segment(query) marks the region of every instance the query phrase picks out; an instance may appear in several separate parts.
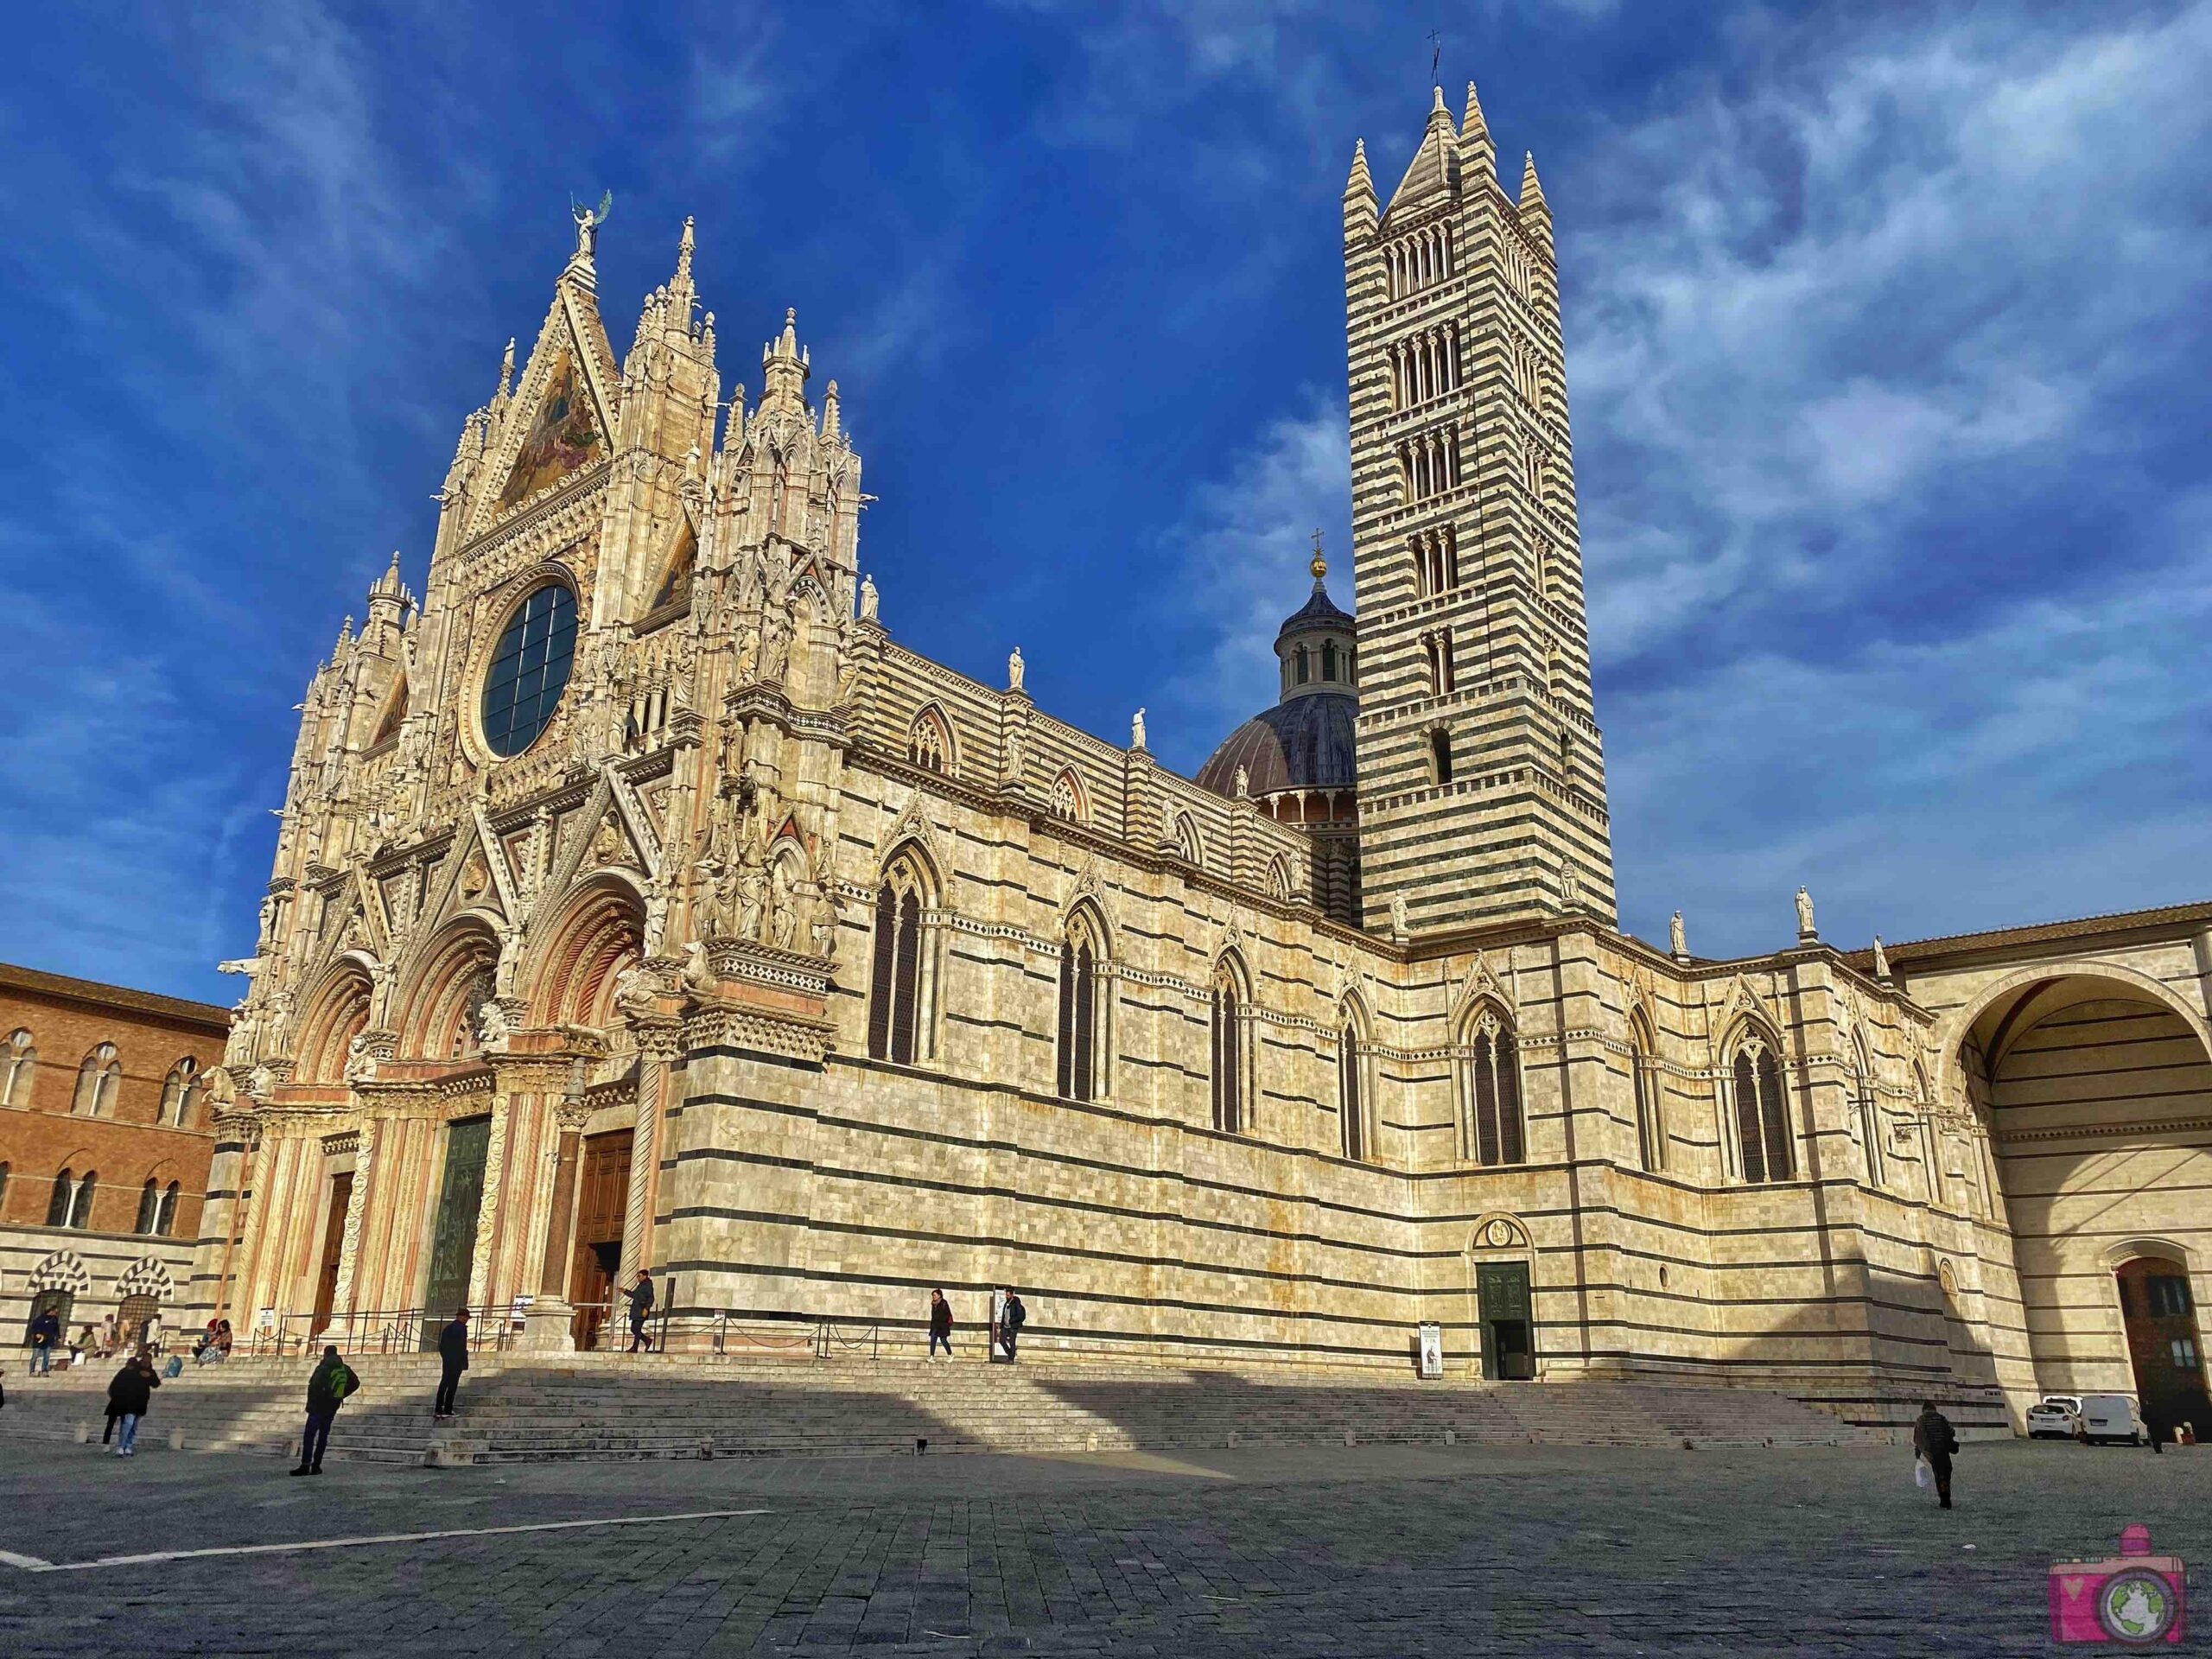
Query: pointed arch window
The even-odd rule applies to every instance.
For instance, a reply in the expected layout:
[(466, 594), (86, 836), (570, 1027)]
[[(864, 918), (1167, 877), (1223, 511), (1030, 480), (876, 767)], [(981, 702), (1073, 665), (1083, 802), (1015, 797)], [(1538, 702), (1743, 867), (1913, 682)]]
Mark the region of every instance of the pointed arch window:
[(1647, 1172), (1656, 1173), (1664, 1170), (1667, 1160), (1667, 1138), (1659, 1092), (1656, 1047), (1641, 1013), (1632, 1015), (1630, 1024), (1632, 1090), (1640, 1165)]
[(944, 721), (934, 709), (925, 709), (916, 719), (910, 731), (907, 754), (910, 763), (942, 774), (949, 773), (950, 747), (948, 732)]
[(1052, 815), (1069, 822), (1083, 823), (1086, 817), (1084, 798), (1080, 785), (1072, 771), (1064, 769), (1054, 781), (1048, 799), (1048, 809)]
[(150, 1177), (143, 1185), (136, 1220), (132, 1230), (136, 1234), (147, 1235), (155, 1233), (161, 1200), (161, 1189), (157, 1181)]
[(1079, 910), (1072, 918), (1063, 940), (1058, 976), (1058, 1093), (1064, 1098), (1084, 1103), (1101, 1098), (1107, 1093), (1108, 976), (1103, 971), (1106, 957), (1103, 931), (1088, 910)]
[(1364, 1058), (1357, 1018), (1347, 1008), (1339, 1033), (1339, 1123), (1343, 1156), (1354, 1160), (1365, 1160), (1370, 1154), (1363, 1076)]
[(1787, 1181), (1796, 1179), (1780, 1065), (1775, 1047), (1761, 1034), (1746, 1037), (1736, 1049), (1732, 1068), (1735, 1125), (1744, 1179), (1750, 1184)]
[(1174, 834), (1178, 855), (1195, 867), (1204, 868), (1204, 843), (1196, 825), (1187, 814), (1179, 814), (1175, 821)]
[(0, 1209), (3, 1209), (11, 1166), (8, 1161), (0, 1160)]
[(924, 948), (923, 914), (930, 900), (919, 861), (910, 853), (895, 858), (887, 868), (875, 901), (868, 1047), (872, 1058), (912, 1065), (929, 1052), (925, 981), (928, 966)]
[(1516, 1039), (1512, 1027), (1493, 1007), (1484, 1006), (1469, 1020), (1462, 1042), (1462, 1135), (1464, 1156), (1487, 1167), (1525, 1162), (1525, 1141)]
[(175, 1233), (177, 1210), (181, 1192), (181, 1183), (172, 1179), (162, 1192), (158, 1207), (154, 1231), (161, 1236), (172, 1236)]
[(188, 1057), (179, 1060), (170, 1070), (164, 1080), (158, 1121), (162, 1126), (181, 1127), (187, 1122), (199, 1088), (196, 1061)]
[(1216, 967), (1210, 990), (1211, 1050), (1210, 1070), (1213, 1128), (1225, 1133), (1243, 1133), (1246, 1125), (1247, 1070), (1241, 977), (1233, 960), (1225, 957)]
[(1854, 1031), (1853, 1037), (1854, 1069), (1854, 1109), (1867, 1183), (1877, 1189), (1884, 1185), (1885, 1172), (1879, 1135), (1880, 1119), (1864, 1034)]
[(121, 1068), (114, 1043), (104, 1042), (97, 1045), (81, 1063), (72, 1109), (77, 1116), (100, 1116), (111, 1114), (121, 1077)]
[(36, 1064), (36, 1052), (30, 1032), (26, 1028), (19, 1028), (10, 1034), (4, 1048), (0, 1048), (0, 1107), (29, 1107)]

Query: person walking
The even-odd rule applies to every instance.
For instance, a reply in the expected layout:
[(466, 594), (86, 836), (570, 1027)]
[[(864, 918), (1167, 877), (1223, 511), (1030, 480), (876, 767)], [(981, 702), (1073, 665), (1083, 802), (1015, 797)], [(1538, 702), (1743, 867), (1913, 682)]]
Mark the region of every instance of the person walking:
[(1959, 1445), (1954, 1427), (1932, 1402), (1925, 1402), (1914, 1427), (1913, 1444), (1918, 1456), (1929, 1464), (1938, 1495), (1940, 1507), (1948, 1510), (1953, 1507), (1951, 1492), (1952, 1458)]
[(1006, 1290), (1001, 1318), (1001, 1338), (1007, 1357), (1009, 1363), (1016, 1359), (1019, 1338), (1027, 1317), (1026, 1309), (1017, 1292), (1009, 1287)]
[(929, 1319), (930, 1343), (928, 1358), (934, 1360), (938, 1345), (942, 1343), (947, 1360), (952, 1357), (950, 1334), (953, 1324), (952, 1310), (941, 1289), (933, 1289), (931, 1297)]
[(465, 1306), (458, 1310), (455, 1318), (441, 1331), (437, 1345), (442, 1362), (442, 1376), (434, 1403), (434, 1418), (448, 1418), (455, 1415), (455, 1398), (461, 1375), (468, 1368), (468, 1313)]
[(334, 1420), (342, 1402), (359, 1389), (359, 1377), (345, 1363), (335, 1345), (327, 1345), (321, 1360), (308, 1381), (306, 1399), (306, 1422), (300, 1465), (289, 1472), (294, 1476), (312, 1476), (322, 1473), (322, 1461)]
[(35, 1317), (30, 1325), (29, 1334), (32, 1354), (29, 1374), (35, 1376), (51, 1374), (52, 1352), (61, 1338), (62, 1325), (54, 1309), (49, 1306)]
[(108, 1392), (109, 1402), (119, 1426), (114, 1455), (135, 1456), (135, 1438), (140, 1421), (149, 1408), (151, 1391), (162, 1385), (150, 1363), (143, 1355), (130, 1357), (111, 1382)]
[(2165, 1441), (2169, 1436), (2164, 1412), (2144, 1413), (2146, 1434), (2151, 1448), (2155, 1453), (2162, 1455)]
[(655, 1290), (649, 1271), (640, 1267), (635, 1283), (626, 1294), (630, 1308), (629, 1318), (632, 1342), (628, 1351), (632, 1354), (639, 1352), (641, 1345), (648, 1352), (652, 1351), (652, 1342), (647, 1332), (647, 1322), (655, 1304)]
[(104, 1359), (112, 1357), (117, 1341), (117, 1316), (111, 1310), (105, 1318), (99, 1330), (95, 1351), (98, 1357)]

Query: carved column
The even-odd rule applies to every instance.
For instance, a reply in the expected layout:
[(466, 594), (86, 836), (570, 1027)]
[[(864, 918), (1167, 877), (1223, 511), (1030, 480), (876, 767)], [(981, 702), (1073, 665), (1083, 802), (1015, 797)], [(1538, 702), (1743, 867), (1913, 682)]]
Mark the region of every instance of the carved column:
[(355, 1154), (355, 1164), (342, 1230), (335, 1287), (332, 1304), (333, 1321), (351, 1319), (362, 1221), (366, 1211), (380, 1126), (378, 1121), (364, 1117), (360, 1122)]
[(215, 1141), (202, 1213), (195, 1278), (206, 1286), (210, 1318), (237, 1317), (229, 1306), (235, 1251), (245, 1223), (251, 1157), (259, 1140), (260, 1119), (256, 1111), (219, 1105), (213, 1115)]
[(509, 1077), (501, 1075), (493, 1099), (484, 1175), (467, 1283), (467, 1300), (474, 1305), (488, 1306), (496, 1299), (490, 1281), (503, 1191), (507, 1136), (512, 1106)]
[(582, 1127), (591, 1110), (579, 1096), (565, 1098), (556, 1110), (559, 1135), (546, 1244), (537, 1294), (527, 1314), (521, 1347), (542, 1351), (573, 1351), (573, 1309), (566, 1296), (576, 1203)]
[(623, 1248), (617, 1278), (618, 1287), (626, 1287), (640, 1267), (652, 1262), (652, 1234), (658, 1193), (660, 1140), (667, 1075), (680, 1046), (682, 1021), (671, 1014), (638, 1017), (633, 1026), (639, 1050), (636, 1119), (632, 1143), (630, 1187), (625, 1220)]

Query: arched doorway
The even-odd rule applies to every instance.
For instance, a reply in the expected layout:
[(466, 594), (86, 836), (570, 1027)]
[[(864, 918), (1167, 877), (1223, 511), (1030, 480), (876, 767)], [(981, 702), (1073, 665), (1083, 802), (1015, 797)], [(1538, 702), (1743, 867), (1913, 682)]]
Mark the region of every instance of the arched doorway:
[(2171, 1427), (2183, 1422), (2191, 1423), (2200, 1437), (2212, 1435), (2212, 1399), (2208, 1399), (2203, 1347), (2190, 1277), (2183, 1263), (2168, 1255), (2134, 1255), (2119, 1264), (2114, 1276), (2138, 1400), (2146, 1421)]
[[(2017, 972), (1983, 988), (1977, 1001), (1961, 1010), (1938, 1104), (1987, 1124), (1987, 1152), (1998, 1189), (1990, 1205), (2010, 1230), (2018, 1313), (1999, 1331), (2000, 1375), (2018, 1408), (2041, 1392), (2136, 1394), (2146, 1407), (2133, 1354), (2138, 1334), (2123, 1309), (2122, 1273), (2132, 1258), (2164, 1255), (2176, 1268), (2134, 1271), (2139, 1280), (2178, 1278), (2191, 1308), (2208, 1289), (2200, 1274), (2212, 1260), (2212, 1170), (2202, 1158), (2201, 1122), (2212, 1109), (2212, 1061), (2200, 1012), (2166, 985), (2121, 965), (2086, 960)], [(1935, 1172), (1950, 1206), (1970, 1215), (1970, 1163)]]

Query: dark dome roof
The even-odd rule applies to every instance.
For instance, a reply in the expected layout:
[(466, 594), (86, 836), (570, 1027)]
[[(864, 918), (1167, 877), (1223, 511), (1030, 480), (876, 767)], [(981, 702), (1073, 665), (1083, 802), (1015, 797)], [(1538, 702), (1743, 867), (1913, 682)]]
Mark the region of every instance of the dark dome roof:
[(1235, 798), (1236, 768), (1247, 769), (1249, 793), (1255, 798), (1290, 788), (1353, 788), (1356, 780), (1354, 724), (1357, 706), (1356, 696), (1345, 693), (1306, 692), (1269, 709), (1235, 729), (1196, 773), (1196, 783), (1219, 794)]
[(1286, 619), (1279, 631), (1277, 645), (1292, 634), (1313, 629), (1353, 632), (1357, 626), (1355, 619), (1338, 607), (1330, 598), (1321, 580), (1317, 576), (1312, 594), (1303, 607)]

